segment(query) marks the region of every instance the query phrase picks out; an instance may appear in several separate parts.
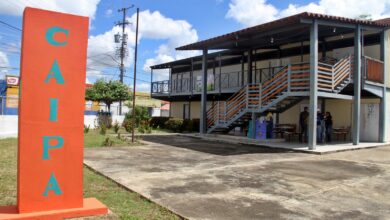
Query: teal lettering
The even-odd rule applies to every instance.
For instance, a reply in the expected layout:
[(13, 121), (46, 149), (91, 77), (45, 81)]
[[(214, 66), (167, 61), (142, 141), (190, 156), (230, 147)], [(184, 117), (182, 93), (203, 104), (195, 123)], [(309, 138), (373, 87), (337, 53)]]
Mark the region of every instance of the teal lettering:
[(47, 197), (49, 193), (49, 191), (54, 191), (55, 195), (61, 195), (62, 193), (62, 191), (61, 191), (57, 181), (55, 177), (54, 173), (52, 173), (46, 187), (44, 192), (43, 195), (43, 196)]
[(56, 122), (58, 121), (58, 99), (56, 98), (50, 98), (50, 114), (49, 121)]
[(46, 39), (48, 42), (49, 43), (54, 46), (63, 46), (67, 45), (68, 42), (66, 41), (60, 42), (55, 40), (54, 38), (54, 34), (57, 33), (64, 33), (68, 38), (69, 31), (60, 27), (55, 26), (50, 28), (46, 31)]
[(55, 79), (57, 84), (63, 84), (65, 83), (59, 67), (57, 60), (54, 60), (54, 62), (45, 80), (45, 83), (48, 84), (51, 78), (53, 78)]
[[(48, 160), (50, 159), (49, 154), (49, 149), (56, 149), (61, 148), (64, 144), (64, 139), (62, 137), (58, 136), (44, 136), (43, 139), (43, 160)], [(57, 140), (57, 144), (53, 145), (50, 145), (49, 142), (51, 140)]]

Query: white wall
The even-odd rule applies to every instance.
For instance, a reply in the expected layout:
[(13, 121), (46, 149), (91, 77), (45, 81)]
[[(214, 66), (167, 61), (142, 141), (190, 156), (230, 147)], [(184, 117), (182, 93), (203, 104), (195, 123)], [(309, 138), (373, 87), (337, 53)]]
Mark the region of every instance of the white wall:
[[(6, 115), (4, 116), (0, 116), (0, 138), (17, 137), (18, 129), (18, 116), (14, 115)], [(84, 123), (87, 127), (89, 124), (91, 129), (96, 127), (96, 120), (97, 116), (89, 115), (85, 115), (84, 118)], [(113, 115), (113, 123), (116, 121), (121, 124), (124, 120), (124, 116)]]
[(14, 115), (1, 115), (0, 118), (0, 138), (15, 137), (17, 136), (18, 130), (18, 116)]

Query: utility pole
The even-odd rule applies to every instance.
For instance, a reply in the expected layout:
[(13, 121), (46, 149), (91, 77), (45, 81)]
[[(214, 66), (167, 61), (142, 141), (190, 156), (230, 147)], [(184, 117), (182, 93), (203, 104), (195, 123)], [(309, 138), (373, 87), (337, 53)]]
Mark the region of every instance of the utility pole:
[(133, 86), (133, 91), (132, 110), (132, 140), (133, 144), (135, 140), (134, 138), (135, 122), (135, 107), (136, 89), (136, 80), (137, 62), (137, 57), (138, 39), (139, 20), (139, 8), (137, 8), (136, 25), (136, 33), (135, 42), (134, 61), (134, 67)]
[[(121, 11), (123, 15), (122, 21), (116, 23), (117, 26), (121, 26), (122, 28), (122, 32), (120, 37), (119, 33), (115, 35), (115, 43), (121, 43), (120, 47), (117, 48), (117, 50), (116, 55), (121, 59), (119, 68), (120, 72), (120, 82), (123, 83), (124, 74), (125, 70), (124, 65), (124, 58), (128, 55), (127, 44), (127, 39), (128, 35), (126, 34), (125, 33), (125, 27), (131, 23), (126, 20), (126, 14), (128, 9), (132, 8), (134, 6), (131, 6), (126, 8), (122, 8), (118, 10), (119, 14)], [(122, 101), (120, 101), (119, 104), (119, 115), (123, 114), (122, 113)]]

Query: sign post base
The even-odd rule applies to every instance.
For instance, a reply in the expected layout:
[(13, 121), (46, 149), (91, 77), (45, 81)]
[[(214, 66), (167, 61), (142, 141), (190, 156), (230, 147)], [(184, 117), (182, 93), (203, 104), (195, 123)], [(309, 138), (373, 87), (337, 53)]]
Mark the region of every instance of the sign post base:
[(71, 218), (91, 216), (100, 215), (104, 215), (108, 213), (107, 207), (96, 199), (94, 198), (87, 198), (83, 201), (84, 206), (80, 208), (65, 209), (46, 211), (30, 213), (21, 213), (23, 214), (18, 213), (16, 206), (6, 206), (0, 207), (0, 220), (32, 220), (61, 220), (67, 218)]

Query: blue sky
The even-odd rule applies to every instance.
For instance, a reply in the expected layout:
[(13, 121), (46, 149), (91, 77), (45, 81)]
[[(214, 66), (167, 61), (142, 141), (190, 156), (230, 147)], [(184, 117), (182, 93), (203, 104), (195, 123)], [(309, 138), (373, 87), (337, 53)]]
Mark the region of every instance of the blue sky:
[[(111, 57), (115, 56), (115, 43), (113, 43), (113, 35), (118, 31), (118, 27), (113, 28), (115, 22), (121, 19), (118, 9), (132, 4), (140, 8), (141, 14), (139, 49), (138, 58), (138, 78), (137, 87), (143, 91), (149, 91), (150, 71), (146, 68), (150, 65), (196, 55), (198, 52), (176, 52), (174, 48), (181, 45), (204, 39), (294, 14), (305, 11), (332, 14), (341, 16), (354, 17), (363, 14), (370, 14), (375, 19), (389, 16), (390, 0), (321, 0), (317, 1), (303, 0), (286, 1), (278, 0), (146, 0), (125, 1), (121, 0), (52, 0), (48, 1), (40, 0), (13, 0), (0, 2), (0, 20), (17, 27), (22, 28), (22, 12), (25, 6), (29, 6), (83, 15), (91, 17), (90, 34), (88, 54), (87, 82), (94, 82), (97, 78), (118, 79), (119, 72), (115, 61)], [(0, 74), (18, 74), (20, 50), (20, 31), (11, 29), (0, 23), (0, 68)], [(133, 70), (134, 24), (126, 29), (129, 35), (129, 56), (126, 61), (126, 74), (125, 83), (131, 86)], [(135, 8), (129, 10), (128, 20), (134, 22)], [(166, 71), (156, 74), (157, 79), (166, 79)]]

